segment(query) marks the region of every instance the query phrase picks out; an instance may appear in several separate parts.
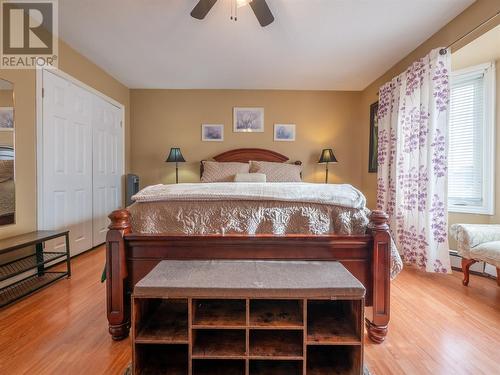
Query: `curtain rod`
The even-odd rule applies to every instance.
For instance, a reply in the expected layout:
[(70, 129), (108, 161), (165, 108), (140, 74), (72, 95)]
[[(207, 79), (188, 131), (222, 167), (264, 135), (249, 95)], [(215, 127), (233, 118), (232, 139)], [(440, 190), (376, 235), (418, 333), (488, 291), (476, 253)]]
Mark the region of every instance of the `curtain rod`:
[(478, 29), (480, 28), (492, 20), (500, 14), (500, 9), (497, 13), (488, 18), (471, 30), (457, 39), (451, 43), (445, 48), (443, 48), (438, 52), (442, 55), (444, 55), (447, 53), (447, 49), (451, 47), (462, 40), (467, 37)]

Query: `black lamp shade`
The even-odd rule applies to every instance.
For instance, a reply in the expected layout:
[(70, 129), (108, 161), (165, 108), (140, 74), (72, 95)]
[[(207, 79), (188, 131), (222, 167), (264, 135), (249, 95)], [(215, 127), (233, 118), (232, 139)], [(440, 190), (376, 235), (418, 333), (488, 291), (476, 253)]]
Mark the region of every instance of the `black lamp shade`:
[(166, 162), (185, 162), (185, 160), (183, 156), (182, 155), (180, 148), (171, 148), (170, 152), (166, 160)]
[(332, 149), (323, 149), (321, 156), (318, 162), (319, 163), (336, 163), (338, 162), (334, 154)]

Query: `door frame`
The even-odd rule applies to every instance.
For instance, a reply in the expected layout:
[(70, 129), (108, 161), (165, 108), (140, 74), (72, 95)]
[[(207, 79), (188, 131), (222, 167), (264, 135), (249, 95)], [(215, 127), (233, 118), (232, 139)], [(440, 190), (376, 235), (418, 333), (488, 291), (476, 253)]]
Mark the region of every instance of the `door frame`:
[(36, 82), (35, 86), (36, 96), (36, 176), (37, 202), (37, 229), (42, 230), (44, 225), (43, 214), (43, 173), (43, 108), (43, 74), (45, 71), (55, 75), (98, 96), (116, 107), (121, 111), (122, 145), (121, 188), (121, 199), (123, 205), (124, 199), (124, 182), (123, 177), (125, 173), (126, 164), (125, 153), (125, 147), (126, 143), (125, 138), (125, 105), (79, 80), (67, 73), (59, 69), (54, 69), (36, 68)]

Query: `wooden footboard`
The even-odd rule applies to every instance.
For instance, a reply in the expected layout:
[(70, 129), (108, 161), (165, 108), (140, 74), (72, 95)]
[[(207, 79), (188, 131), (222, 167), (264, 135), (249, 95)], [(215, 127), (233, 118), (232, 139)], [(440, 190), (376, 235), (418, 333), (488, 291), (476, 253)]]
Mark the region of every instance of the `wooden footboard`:
[(130, 216), (128, 210), (117, 210), (110, 214), (111, 222), (106, 242), (107, 254), (106, 274), (107, 278), (107, 311), (110, 333), (115, 340), (123, 339), (128, 335), (130, 322), (130, 295), (135, 284), (150, 271), (160, 260), (177, 259), (231, 259), (294, 260), (324, 260), (339, 261), (356, 277), (363, 283), (367, 290), (366, 301), (367, 306), (373, 306), (373, 318), (366, 321), (369, 337), (376, 342), (382, 342), (386, 336), (389, 319), (390, 277), (390, 239), (387, 223), (387, 216), (382, 211), (373, 211), (368, 233), (364, 235), (285, 235), (281, 236), (271, 235), (148, 235), (131, 233)]

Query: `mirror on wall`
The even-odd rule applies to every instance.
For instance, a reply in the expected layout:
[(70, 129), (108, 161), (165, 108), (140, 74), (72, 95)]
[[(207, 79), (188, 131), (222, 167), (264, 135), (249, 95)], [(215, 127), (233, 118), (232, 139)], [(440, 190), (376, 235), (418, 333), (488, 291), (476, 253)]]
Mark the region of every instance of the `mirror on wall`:
[(7, 225), (15, 223), (15, 178), (14, 171), (15, 155), (14, 146), (15, 142), (14, 131), (15, 126), (14, 115), (14, 87), (12, 83), (0, 78), (0, 225)]

